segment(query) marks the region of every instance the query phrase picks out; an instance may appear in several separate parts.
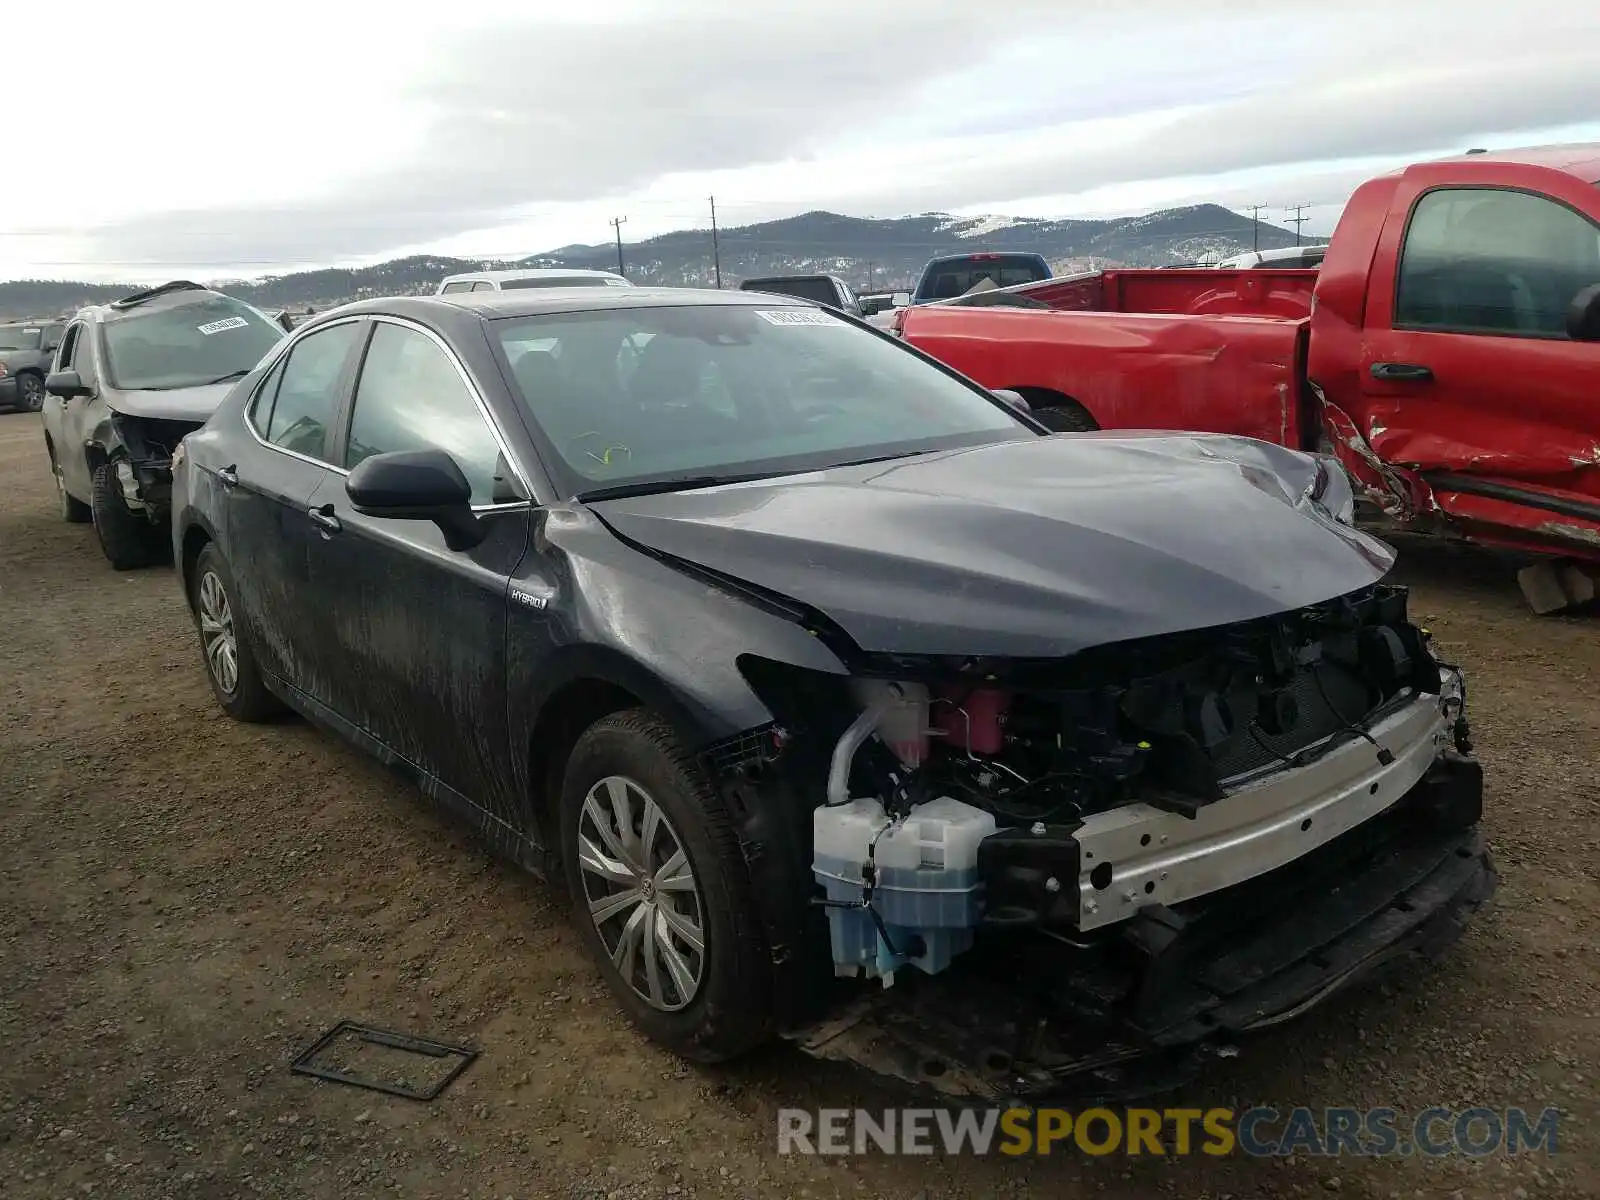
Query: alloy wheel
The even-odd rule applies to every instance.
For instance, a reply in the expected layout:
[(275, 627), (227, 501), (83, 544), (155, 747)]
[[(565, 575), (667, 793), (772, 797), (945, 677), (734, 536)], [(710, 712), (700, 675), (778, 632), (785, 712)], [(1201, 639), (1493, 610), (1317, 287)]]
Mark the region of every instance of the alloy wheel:
[(45, 392), (42, 382), (36, 377), (30, 374), (23, 374), (19, 380), (20, 398), (23, 406), (27, 411), (38, 412), (42, 410)]
[(699, 990), (706, 970), (705, 917), (697, 882), (676, 829), (658, 803), (635, 780), (613, 775), (597, 781), (586, 795), (578, 825), (578, 862), (589, 914), (617, 972), (644, 1001), (660, 1011), (677, 1011), (690, 1004)]
[(231, 697), (238, 684), (238, 665), (237, 642), (232, 612), (226, 591), (219, 577), (209, 570), (201, 578), (198, 591), (200, 632), (208, 668), (220, 689)]

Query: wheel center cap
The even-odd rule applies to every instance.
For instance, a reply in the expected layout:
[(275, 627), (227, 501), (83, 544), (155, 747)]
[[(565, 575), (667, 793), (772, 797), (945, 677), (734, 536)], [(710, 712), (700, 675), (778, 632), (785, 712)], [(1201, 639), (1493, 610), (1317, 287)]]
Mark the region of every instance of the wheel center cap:
[(641, 892), (644, 900), (649, 901), (653, 900), (655, 896), (655, 885), (652, 879), (645, 879), (641, 886)]

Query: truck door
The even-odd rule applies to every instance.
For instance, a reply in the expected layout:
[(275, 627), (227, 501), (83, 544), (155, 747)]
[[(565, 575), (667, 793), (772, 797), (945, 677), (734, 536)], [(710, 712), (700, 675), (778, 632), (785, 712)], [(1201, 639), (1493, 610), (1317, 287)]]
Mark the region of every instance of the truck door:
[[(1551, 491), (1594, 497), (1594, 520), (1600, 518), (1600, 417), (1594, 402), (1595, 379), (1600, 378), (1600, 344), (1570, 341), (1565, 332), (1568, 309), (1579, 291), (1600, 281), (1600, 225), (1573, 200), (1504, 186), (1454, 184), (1430, 187), (1419, 181), (1397, 192), (1369, 277), (1360, 373), (1363, 412), (1353, 416), (1381, 460), (1420, 474), (1445, 510), (1467, 520), (1532, 527), (1551, 520)], [(1533, 505), (1513, 519), (1506, 505)]]

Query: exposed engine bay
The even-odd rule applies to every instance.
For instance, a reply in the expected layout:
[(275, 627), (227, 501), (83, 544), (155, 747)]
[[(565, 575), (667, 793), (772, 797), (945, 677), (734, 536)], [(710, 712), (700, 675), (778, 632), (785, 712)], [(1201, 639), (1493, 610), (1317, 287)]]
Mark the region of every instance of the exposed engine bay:
[(170, 506), (172, 457), (185, 435), (200, 429), (203, 423), (187, 420), (138, 416), (113, 411), (104, 441), (113, 455), (124, 500), (131, 511), (146, 513), (154, 523), (164, 523)]
[[(853, 664), (849, 682), (811, 672), (799, 687), (795, 669), (756, 659), (740, 663), (779, 719), (744, 763), (758, 778), (800, 772), (825, 799), (812, 814), (813, 868), (836, 976), (878, 981), (877, 992), (901, 979), (951, 975), (998, 954), (1016, 957), (1002, 977), (1050, 981), (1046, 1005), (1083, 1013), (1084, 996), (1067, 997), (1098, 970), (1103, 976), (1091, 1008), (1103, 1018), (1153, 1031), (1151, 1016), (1175, 998), (1151, 984), (1153, 962), (1169, 955), (1201, 912), (1227, 907), (1246, 886), (1270, 891), (1314, 857), (1326, 862), (1345, 854), (1363, 826), (1382, 827), (1400, 848), (1417, 843), (1396, 813), (1422, 811), (1431, 836), (1461, 837), (1481, 813), (1481, 774), (1472, 758), (1461, 673), (1432, 654), (1429, 636), (1408, 619), (1406, 589), (1380, 583), (1331, 601), (1239, 625), (1117, 644), (1054, 661), (908, 659), (878, 656)], [(1113, 987), (1103, 982), (1106, 956), (1133, 971)], [(922, 1015), (912, 1041), (924, 1044), (938, 1022)], [(1270, 899), (1252, 917), (1264, 929), (1280, 901)], [(1492, 873), (1469, 886), (1477, 903), (1492, 885)], [(1321, 953), (1313, 942), (1288, 955)], [(890, 1001), (868, 996), (865, 1012)]]

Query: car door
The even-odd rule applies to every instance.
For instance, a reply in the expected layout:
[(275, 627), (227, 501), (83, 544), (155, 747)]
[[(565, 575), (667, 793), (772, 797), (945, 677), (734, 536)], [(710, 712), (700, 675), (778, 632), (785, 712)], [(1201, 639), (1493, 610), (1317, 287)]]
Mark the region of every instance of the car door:
[(1594, 446), (1600, 435), (1592, 385), (1600, 366), (1600, 344), (1570, 341), (1565, 332), (1566, 311), (1579, 290), (1600, 281), (1600, 226), (1565, 202), (1535, 192), (1488, 186), (1443, 186), (1398, 196), (1372, 272), (1363, 340), (1361, 427), (1382, 459), (1420, 471), (1437, 490), (1464, 491), (1485, 481), (1514, 489), (1545, 486), (1600, 495)]
[(312, 500), (320, 535), (312, 547), (312, 581), (341, 664), (333, 705), (336, 713), (414, 767), (478, 810), (516, 828), (519, 796), (512, 782), (507, 704), (507, 639), (510, 578), (526, 549), (532, 513), (527, 486), (516, 474), (472, 378), (443, 339), (419, 325), (376, 317), (355, 386), (341, 465), (348, 470), (377, 453), (434, 448), (449, 452), (473, 486), (472, 504), (487, 534), (479, 545), (464, 551), (452, 551), (431, 521), (369, 517), (355, 511), (343, 486), (327, 485)]
[(329, 661), (317, 633), (324, 600), (310, 591), (308, 549), (316, 532), (307, 515), (313, 492), (335, 471), (329, 461), (340, 414), (367, 323), (351, 319), (316, 329), (294, 341), (265, 376), (243, 412), (244, 435), (235, 439), (237, 457), (216, 472), (224, 495), (223, 535), (225, 552), (260, 665), (269, 674), (311, 698), (325, 702), (340, 665)]
[[(66, 398), (47, 396), (42, 415), (46, 431), (53, 446), (64, 487), (73, 496), (87, 503), (93, 489), (85, 443), (91, 428), (86, 417), (93, 397), (81, 396)], [(76, 321), (67, 328), (51, 368), (52, 372), (77, 370), (86, 386), (94, 388), (94, 364), (87, 348), (89, 324)]]

